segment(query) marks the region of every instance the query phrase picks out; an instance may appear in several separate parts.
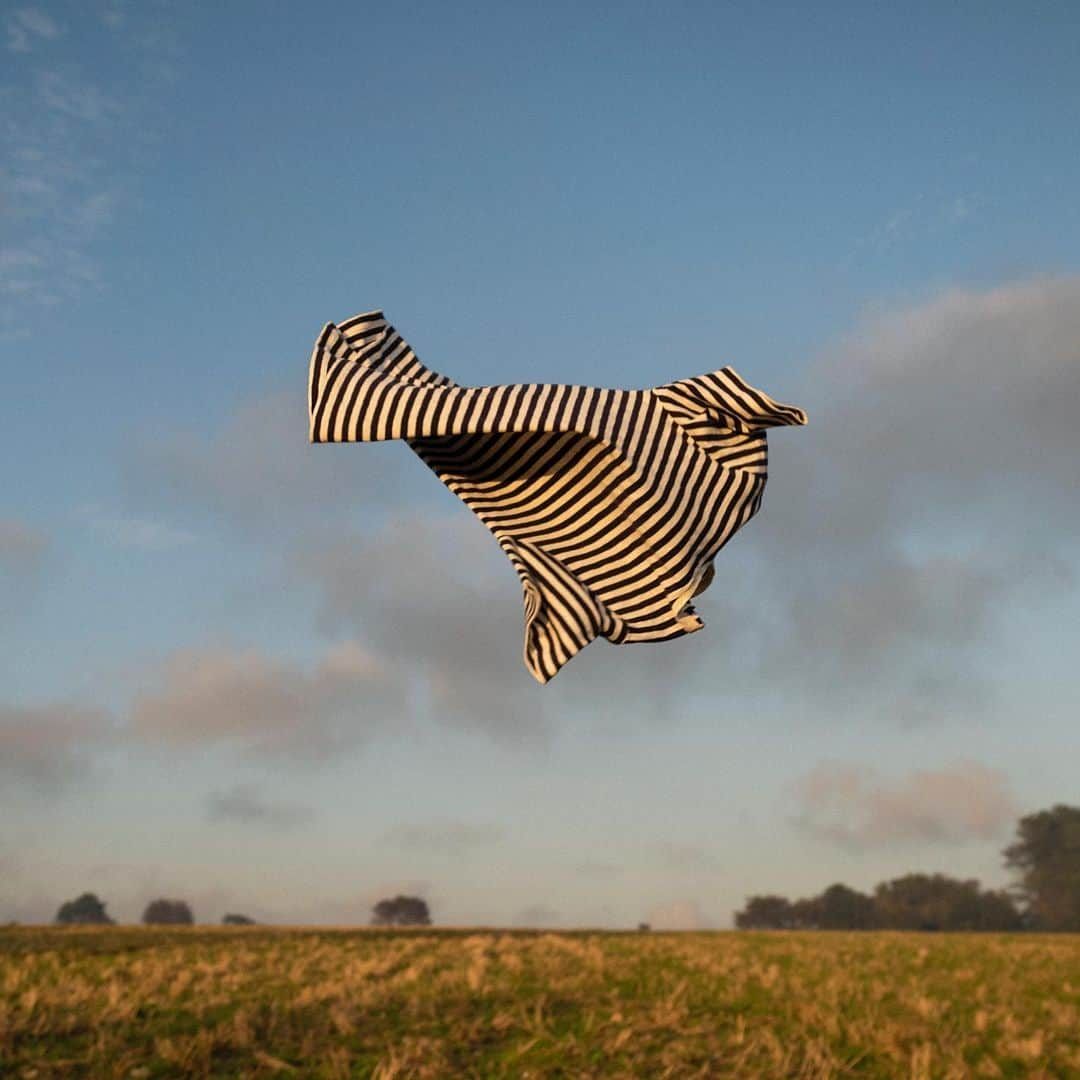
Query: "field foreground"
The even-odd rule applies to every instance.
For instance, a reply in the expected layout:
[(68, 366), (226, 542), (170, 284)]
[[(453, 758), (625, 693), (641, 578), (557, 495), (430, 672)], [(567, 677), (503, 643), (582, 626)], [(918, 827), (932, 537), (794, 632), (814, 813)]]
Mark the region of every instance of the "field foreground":
[(51, 1077), (432, 1077), (905, 1077), (1080, 1077), (1080, 936), (868, 933), (560, 933), (489, 930), (385, 930), (309, 928), (62, 928), (0, 927), (0, 1076), (42, 1080)]

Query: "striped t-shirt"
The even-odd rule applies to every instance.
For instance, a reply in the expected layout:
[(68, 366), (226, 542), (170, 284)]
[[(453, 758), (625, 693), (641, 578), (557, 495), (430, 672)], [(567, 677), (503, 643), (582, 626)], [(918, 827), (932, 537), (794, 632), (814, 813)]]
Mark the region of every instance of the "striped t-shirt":
[(803, 410), (778, 403), (745, 382), (729, 367), (650, 389), (626, 390), (557, 384), (519, 384), (465, 387), (426, 367), (379, 310), (323, 327), (311, 355), (309, 385), (310, 440), (314, 443), (403, 439), (492, 532), (522, 581), (525, 616), (524, 662), (542, 684), (598, 635), (615, 644), (672, 640), (704, 626), (690, 601), (712, 582), (714, 555), (759, 508), (767, 474), (766, 427), (806, 424)]

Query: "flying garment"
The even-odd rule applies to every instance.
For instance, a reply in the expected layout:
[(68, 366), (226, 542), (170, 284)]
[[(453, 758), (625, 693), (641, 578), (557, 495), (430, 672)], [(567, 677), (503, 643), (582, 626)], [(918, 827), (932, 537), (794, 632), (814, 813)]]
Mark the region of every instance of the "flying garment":
[(807, 423), (803, 410), (780, 404), (748, 384), (730, 367), (649, 389), (627, 390), (544, 383), (466, 387), (425, 366), (380, 310), (325, 325), (312, 350), (309, 380), (309, 438), (312, 443), (403, 440), (493, 533), (521, 580), (525, 613), (524, 664), (538, 681), (546, 684), (574, 655), (600, 635), (615, 644), (665, 641), (697, 631), (704, 625), (690, 601), (712, 582), (714, 556), (759, 509), (767, 476), (766, 428)]

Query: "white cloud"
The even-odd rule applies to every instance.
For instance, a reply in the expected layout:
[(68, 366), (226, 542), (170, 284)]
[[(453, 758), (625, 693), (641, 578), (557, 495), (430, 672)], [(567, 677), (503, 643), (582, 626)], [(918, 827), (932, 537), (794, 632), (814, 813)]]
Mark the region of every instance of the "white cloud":
[[(139, 159), (156, 137), (150, 118), (159, 100), (153, 89), (160, 84), (161, 56), (174, 15), (154, 4), (135, 10), (131, 23), (105, 42), (91, 79), (81, 66), (57, 49), (51, 52), (45, 65), (8, 64), (0, 75), (0, 113), (4, 118), (3, 147), (0, 151), (0, 202), (5, 252), (0, 258), (0, 340), (27, 337), (43, 311), (106, 286), (101, 244), (132, 200)], [(63, 27), (50, 15), (36, 7), (17, 7), (6, 18), (9, 51), (30, 52), (63, 32), (80, 39), (96, 16), (91, 8), (72, 8), (70, 26)]]
[(13, 9), (7, 16), (6, 24), (9, 52), (31, 52), (34, 45), (43, 40), (52, 40), (61, 33), (61, 27), (52, 17), (40, 9), (32, 6)]
[(690, 899), (680, 899), (656, 905), (649, 909), (645, 920), (653, 930), (702, 930), (712, 928), (712, 923), (702, 910), (697, 901)]
[(88, 522), (91, 528), (106, 542), (117, 547), (129, 547), (156, 550), (170, 549), (193, 542), (196, 538), (194, 534), (148, 517), (114, 512), (97, 505), (83, 507), (80, 513)]
[(400, 824), (389, 829), (382, 836), (383, 843), (405, 850), (457, 857), (462, 857), (475, 848), (486, 847), (499, 843), (504, 838), (504, 831), (498, 826), (460, 822), (434, 822), (422, 824)]
[(304, 765), (321, 764), (368, 741), (375, 734), (399, 720), (404, 710), (405, 692), (400, 674), (355, 643), (344, 642), (331, 649), (311, 672), (261, 654), (252, 649), (208, 648), (179, 650), (168, 657), (153, 687), (138, 694), (131, 712), (131, 730), (141, 739), (180, 748), (219, 744), (233, 746), (247, 757)]
[(41, 563), (49, 544), (48, 537), (40, 530), (14, 519), (0, 519), (0, 570), (6, 570), (12, 573), (26, 572), (37, 568)]
[(1005, 773), (970, 761), (964, 761), (936, 770), (919, 770), (894, 780), (880, 775), (874, 768), (824, 762), (791, 783), (790, 790), (796, 805), (795, 823), (828, 841), (852, 850), (923, 844), (958, 844), (999, 840), (1013, 822), (1017, 811)]
[(57, 70), (46, 70), (37, 73), (35, 93), (37, 104), (70, 119), (92, 125), (100, 125), (114, 118), (121, 110), (119, 103), (94, 84), (73, 78)]
[(435, 720), (482, 733), (511, 746), (533, 746), (544, 743), (550, 732), (542, 705), (543, 688), (531, 682), (522, 664), (523, 613), (520, 584), (493, 537), (465, 511), (453, 516), (399, 515), (367, 535), (343, 534), (335, 539), (302, 543), (291, 557), (298, 577), (315, 585), (320, 603), (320, 628), (326, 632), (350, 631), (364, 635), (382, 654), (426, 681)]
[(311, 528), (314, 521), (325, 529), (351, 517), (354, 511), (378, 499), (380, 505), (393, 505), (408, 486), (401, 476), (400, 463), (412, 456), (404, 446), (366, 446), (363, 454), (355, 454), (356, 447), (310, 446), (307, 439), (306, 402), (303, 393), (280, 391), (261, 394), (239, 404), (216, 430), (206, 434), (182, 431), (159, 431), (137, 436), (123, 465), (134, 504), (156, 513), (206, 516), (234, 527), (250, 538), (291, 536)]
[(214, 822), (235, 822), (280, 828), (289, 828), (308, 823), (316, 815), (311, 807), (293, 803), (266, 799), (254, 788), (242, 784), (225, 791), (212, 792), (208, 799), (207, 811), (209, 819)]
[(95, 755), (102, 749), (114, 744), (117, 732), (109, 716), (103, 710), (63, 703), (43, 706), (0, 706), (0, 780), (4, 787), (34, 796), (49, 798), (88, 779), (93, 769)]
[(981, 192), (975, 191), (952, 194), (939, 192), (918, 194), (906, 205), (892, 209), (879, 224), (857, 239), (846, 261), (850, 264), (860, 254), (870, 253), (884, 255), (900, 243), (925, 240), (944, 230), (954, 230), (971, 222), (988, 200)]
[(741, 567), (750, 585), (738, 596), (735, 617), (755, 646), (757, 679), (825, 706), (918, 720), (981, 706), (993, 687), (976, 658), (1004, 629), (1012, 606), (1071, 584), (1073, 553), (1080, 535), (1080, 502), (1066, 497), (1080, 468), (1080, 428), (1073, 415), (1080, 396), (1080, 276), (1020, 283), (982, 292), (952, 288), (923, 304), (872, 316), (811, 366), (805, 389), (788, 395), (810, 408), (811, 426), (798, 432), (799, 447), (777, 447), (762, 511)]

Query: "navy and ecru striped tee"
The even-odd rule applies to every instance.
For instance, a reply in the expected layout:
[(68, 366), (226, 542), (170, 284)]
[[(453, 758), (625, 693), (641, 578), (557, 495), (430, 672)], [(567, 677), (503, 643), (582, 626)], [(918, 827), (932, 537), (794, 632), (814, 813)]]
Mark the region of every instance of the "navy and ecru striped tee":
[(523, 384), (465, 387), (426, 367), (379, 310), (324, 326), (311, 353), (309, 388), (310, 441), (317, 443), (403, 439), (492, 532), (522, 581), (525, 616), (524, 662), (536, 679), (545, 684), (580, 650), (600, 635), (615, 644), (670, 640), (704, 626), (690, 601), (713, 580), (713, 557), (760, 506), (767, 475), (766, 428), (807, 423), (803, 410), (778, 403), (745, 382), (729, 367), (647, 390), (626, 390), (555, 384)]

